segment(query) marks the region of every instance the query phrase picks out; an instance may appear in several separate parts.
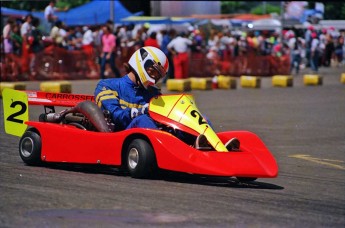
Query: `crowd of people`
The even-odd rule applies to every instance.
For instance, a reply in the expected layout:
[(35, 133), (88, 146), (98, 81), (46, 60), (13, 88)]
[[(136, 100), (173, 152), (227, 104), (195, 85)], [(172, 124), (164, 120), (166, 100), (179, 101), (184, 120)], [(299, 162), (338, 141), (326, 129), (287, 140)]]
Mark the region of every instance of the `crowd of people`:
[(41, 52), (47, 45), (51, 44), (69, 51), (82, 50), (91, 58), (99, 62), (99, 78), (105, 78), (110, 73), (105, 70), (108, 63), (115, 77), (121, 77), (119, 61), (126, 61), (133, 52), (144, 46), (152, 46), (161, 49), (167, 56), (171, 66), (168, 74), (170, 78), (184, 78), (189, 76), (190, 58), (205, 58), (212, 67), (212, 74), (219, 74), (222, 62), (230, 61), (239, 56), (253, 55), (258, 56), (290, 56), (290, 74), (298, 74), (301, 67), (310, 67), (312, 72), (317, 72), (320, 66), (328, 67), (332, 64), (337, 66), (344, 65), (345, 61), (344, 56), (345, 51), (344, 38), (345, 31), (338, 31), (332, 27), (326, 28), (318, 28), (311, 25), (304, 29), (288, 29), (280, 33), (273, 31), (248, 31), (234, 30), (224, 26), (224, 28), (207, 30), (193, 26), (183, 31), (178, 31), (174, 29), (165, 29), (155, 30), (147, 23), (141, 26), (127, 25), (116, 25), (110, 20), (101, 25), (93, 26), (67, 26), (61, 21), (47, 13), (47, 20), (53, 24), (48, 35), (39, 30), (40, 20), (29, 14), (21, 22), (9, 17), (2, 33), (2, 53), (6, 55), (13, 54), (19, 56), (26, 52), (30, 54), (28, 71), (32, 71), (35, 63), (35, 54)]

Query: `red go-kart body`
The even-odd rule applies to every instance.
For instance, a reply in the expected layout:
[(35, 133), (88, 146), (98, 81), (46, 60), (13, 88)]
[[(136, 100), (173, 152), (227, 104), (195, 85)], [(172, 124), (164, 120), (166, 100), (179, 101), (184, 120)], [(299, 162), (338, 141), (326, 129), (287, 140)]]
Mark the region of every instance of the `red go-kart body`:
[(225, 142), (233, 137), (237, 137), (241, 142), (241, 150), (234, 152), (200, 151), (188, 145), (169, 133), (163, 131), (147, 129), (136, 128), (113, 133), (104, 133), (88, 131), (84, 131), (72, 126), (48, 123), (32, 122), (27, 122), (28, 125), (38, 130), (42, 139), (42, 145), (41, 160), (48, 162), (61, 162), (91, 164), (99, 164), (120, 166), (122, 161), (122, 153), (127, 140), (134, 137), (146, 138), (151, 144), (155, 152), (158, 167), (162, 169), (197, 174), (220, 176), (261, 177), (276, 177), (278, 172), (277, 164), (275, 160), (261, 140), (253, 133), (246, 131), (233, 131), (218, 133), (219, 138)]
[[(278, 166), (273, 156), (258, 136), (251, 132), (243, 131), (214, 132), (199, 112), (191, 95), (167, 95), (155, 98), (150, 102), (149, 111), (150, 116), (156, 121), (196, 136), (202, 133), (206, 136), (212, 149), (206, 151), (197, 149), (165, 130), (160, 130), (137, 128), (114, 132), (110, 131), (103, 132), (86, 129), (80, 124), (67, 122), (62, 119), (50, 121), (44, 120), (40, 117), (40, 121), (25, 121), (29, 127), (22, 137), (19, 145), (21, 157), (28, 165), (51, 162), (89, 164), (98, 164), (128, 168), (133, 177), (143, 178), (152, 173), (153, 167), (166, 170), (195, 174), (216, 176), (235, 177), (251, 180), (258, 178), (275, 178), (278, 174)], [(26, 91), (30, 105), (41, 105), (46, 107), (61, 106), (73, 107), (89, 101), (88, 105), (94, 106), (93, 96), (81, 95), (72, 95)], [(235, 136), (240, 142), (240, 149), (235, 151), (226, 151), (225, 143)], [(83, 120), (90, 118), (101, 110), (96, 106), (91, 115), (83, 112), (78, 116), (83, 116)], [(73, 109), (67, 112), (79, 112), (82, 108)], [(53, 114), (45, 112), (44, 116)]]

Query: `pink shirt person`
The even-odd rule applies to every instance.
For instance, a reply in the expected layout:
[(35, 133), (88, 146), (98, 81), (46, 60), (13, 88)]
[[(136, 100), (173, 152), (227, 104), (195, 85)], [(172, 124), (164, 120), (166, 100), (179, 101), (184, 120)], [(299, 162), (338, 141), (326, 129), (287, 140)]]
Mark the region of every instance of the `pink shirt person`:
[(113, 33), (109, 33), (107, 34), (103, 34), (102, 39), (102, 43), (103, 47), (102, 49), (103, 53), (108, 53), (112, 52), (115, 48), (116, 43), (116, 39), (115, 35), (111, 34)]
[(115, 77), (121, 77), (121, 75), (115, 64), (115, 54), (116, 38), (114, 34), (113, 35), (109, 26), (103, 26), (102, 44), (101, 71), (101, 78), (104, 79), (105, 77), (105, 67), (106, 63), (109, 63), (113, 72), (115, 75)]

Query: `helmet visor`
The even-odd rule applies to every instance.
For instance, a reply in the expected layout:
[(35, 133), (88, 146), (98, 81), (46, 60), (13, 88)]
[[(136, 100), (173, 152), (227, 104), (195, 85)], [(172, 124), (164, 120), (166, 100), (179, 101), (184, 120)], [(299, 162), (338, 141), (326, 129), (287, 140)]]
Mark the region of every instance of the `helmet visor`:
[(157, 63), (154, 61), (150, 59), (146, 59), (148, 60), (144, 63), (144, 68), (146, 72), (150, 77), (154, 79), (157, 84), (158, 80), (164, 77), (165, 77), (166, 73), (163, 66), (159, 63)]

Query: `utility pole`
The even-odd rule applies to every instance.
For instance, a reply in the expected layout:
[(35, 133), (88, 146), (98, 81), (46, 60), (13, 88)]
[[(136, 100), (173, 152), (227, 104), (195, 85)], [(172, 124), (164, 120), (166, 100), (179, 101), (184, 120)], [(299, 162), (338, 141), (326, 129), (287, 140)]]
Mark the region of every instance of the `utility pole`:
[(114, 21), (114, 0), (110, 0), (109, 2), (110, 4), (110, 8), (109, 6), (110, 12), (110, 20)]
[(284, 16), (285, 12), (284, 7), (285, 4), (284, 1), (281, 1), (281, 7), (280, 11), (281, 17), (281, 33), (280, 35), (281, 43), (283, 43), (283, 36), (284, 20)]
[(263, 1), (262, 3), (263, 11), (263, 15), (265, 15), (267, 10), (266, 9), (266, 1)]

